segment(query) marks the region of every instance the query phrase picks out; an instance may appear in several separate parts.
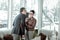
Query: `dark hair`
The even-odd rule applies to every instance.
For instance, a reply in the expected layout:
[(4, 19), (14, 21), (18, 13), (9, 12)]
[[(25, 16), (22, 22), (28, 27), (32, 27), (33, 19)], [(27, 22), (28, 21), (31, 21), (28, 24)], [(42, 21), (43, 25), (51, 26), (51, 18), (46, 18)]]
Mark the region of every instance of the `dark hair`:
[(35, 13), (35, 11), (34, 10), (30, 10), (31, 13), (32, 11), (34, 15)]
[(0, 39), (1, 40), (2, 40), (1, 36)]
[(3, 39), (6, 40), (13, 40), (13, 36), (9, 34), (5, 35), (4, 35)]
[(26, 9), (23, 7), (21, 9), (20, 7), (20, 12), (21, 12)]

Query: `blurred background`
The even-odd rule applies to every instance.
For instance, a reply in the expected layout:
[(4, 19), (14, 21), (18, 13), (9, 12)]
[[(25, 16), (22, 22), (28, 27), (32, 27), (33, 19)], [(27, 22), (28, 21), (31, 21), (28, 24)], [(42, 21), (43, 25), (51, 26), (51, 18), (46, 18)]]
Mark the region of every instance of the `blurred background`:
[[(35, 29), (38, 29), (38, 35), (41, 31), (41, 30), (47, 35), (48, 35), (52, 34), (51, 35), (53, 34), (53, 38), (55, 39), (55, 33), (57, 32), (58, 33), (58, 37), (56, 38), (60, 39), (60, 0), (0, 0), (0, 34), (3, 34), (1, 36), (7, 33), (11, 33), (10, 32), (13, 26), (12, 24), (14, 20), (15, 17), (17, 17), (15, 16), (19, 14), (19, 11), (21, 7), (25, 7), (28, 13), (31, 9), (35, 10), (35, 12), (36, 12), (34, 16), (37, 20), (37, 23)], [(49, 31), (51, 33), (49, 34)], [(45, 32), (46, 32), (47, 33), (45, 33)]]

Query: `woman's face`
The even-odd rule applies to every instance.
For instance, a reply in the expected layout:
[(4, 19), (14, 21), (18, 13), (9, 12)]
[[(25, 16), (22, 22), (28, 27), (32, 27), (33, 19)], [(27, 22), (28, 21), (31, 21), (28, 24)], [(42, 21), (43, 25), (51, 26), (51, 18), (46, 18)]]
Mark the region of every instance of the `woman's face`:
[(33, 12), (30, 12), (29, 15), (29, 17), (33, 17), (34, 16)]

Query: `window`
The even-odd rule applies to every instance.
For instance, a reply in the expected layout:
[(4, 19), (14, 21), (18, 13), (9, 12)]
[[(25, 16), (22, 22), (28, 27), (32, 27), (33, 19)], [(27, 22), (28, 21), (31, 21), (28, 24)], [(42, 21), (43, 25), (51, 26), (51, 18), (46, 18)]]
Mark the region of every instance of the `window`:
[(0, 0), (0, 28), (8, 27), (8, 0)]
[(18, 0), (0, 0), (0, 28), (2, 28), (9, 27), (9, 29), (11, 24), (12, 26), (12, 23), (14, 20), (17, 14), (19, 14), (20, 6), (20, 0), (16, 1)]
[(58, 26), (59, 22), (58, 19), (58, 15), (56, 15), (57, 6), (58, 0), (44, 0), (43, 5), (43, 15), (42, 19), (43, 17), (42, 23), (43, 21), (43, 26), (42, 24), (43, 28), (47, 28), (49, 30), (54, 30), (58, 31)]
[(38, 14), (38, 4), (37, 6), (38, 2), (37, 0), (0, 0), (0, 28), (7, 27), (11, 28), (9, 27), (13, 25), (12, 24), (17, 14), (18, 15), (20, 12), (19, 11), (22, 6), (26, 7), (26, 8), (28, 12), (33, 9), (34, 11), (35, 9), (35, 17), (37, 20)]

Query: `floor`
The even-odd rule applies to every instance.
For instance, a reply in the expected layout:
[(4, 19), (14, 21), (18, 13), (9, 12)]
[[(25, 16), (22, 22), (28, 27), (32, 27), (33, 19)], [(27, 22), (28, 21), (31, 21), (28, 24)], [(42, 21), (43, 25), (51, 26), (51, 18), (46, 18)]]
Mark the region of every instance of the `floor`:
[[(5, 28), (4, 30), (2, 29), (0, 29), (0, 36), (4, 37), (3, 36), (3, 35), (8, 34), (10, 34), (10, 30), (11, 32), (10, 28), (9, 30)], [(33, 40), (40, 40), (40, 37), (34, 37), (36, 38), (32, 39)], [(56, 40), (56, 37), (54, 36), (50, 38), (52, 39), (50, 40)], [(48, 40), (48, 38), (45, 39)], [(59, 38), (58, 40), (60, 40)]]

